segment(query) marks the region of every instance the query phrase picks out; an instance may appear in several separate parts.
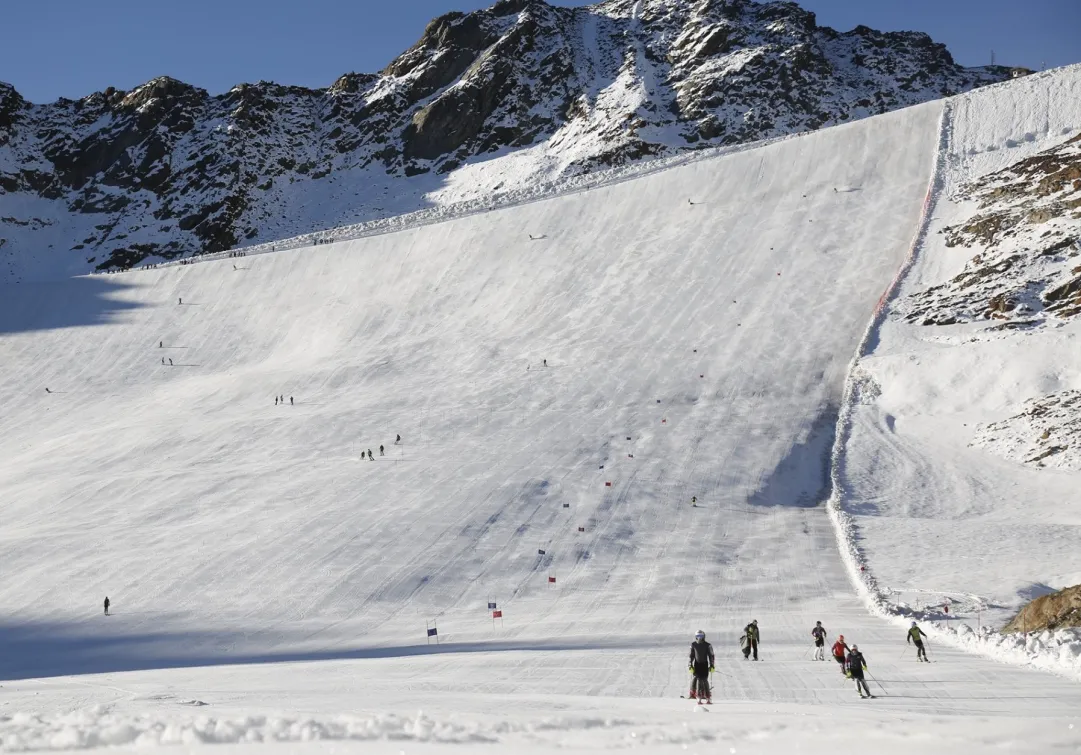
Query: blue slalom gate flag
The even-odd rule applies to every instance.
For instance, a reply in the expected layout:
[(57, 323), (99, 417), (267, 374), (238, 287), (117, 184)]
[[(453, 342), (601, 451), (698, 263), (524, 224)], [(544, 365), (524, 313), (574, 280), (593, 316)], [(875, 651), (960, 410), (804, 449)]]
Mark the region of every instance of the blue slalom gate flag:
[(437, 636), (437, 628), (433, 627), (432, 628), (428, 628), (427, 633), (427, 637)]
[(489, 610), (493, 610), (497, 608), (497, 606), (496, 602), (489, 602), (488, 604), (488, 608)]
[(546, 555), (546, 551), (542, 549), (538, 549), (538, 555)]

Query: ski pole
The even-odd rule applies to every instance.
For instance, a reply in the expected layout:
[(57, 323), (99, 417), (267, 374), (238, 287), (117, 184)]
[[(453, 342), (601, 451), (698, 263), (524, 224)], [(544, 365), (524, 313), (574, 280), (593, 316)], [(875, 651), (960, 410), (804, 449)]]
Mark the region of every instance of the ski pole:
[(882, 689), (883, 693), (888, 694), (888, 692), (882, 683), (879, 681), (868, 671), (868, 676)]

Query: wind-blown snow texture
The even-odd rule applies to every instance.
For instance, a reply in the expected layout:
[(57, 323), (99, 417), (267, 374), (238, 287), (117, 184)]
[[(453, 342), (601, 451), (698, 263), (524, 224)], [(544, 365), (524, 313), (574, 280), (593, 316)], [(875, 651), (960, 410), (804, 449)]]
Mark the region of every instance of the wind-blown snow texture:
[(479, 198), (488, 203), (494, 196), (646, 157), (765, 139), (830, 126), (942, 97), (1009, 77), (1010, 69), (957, 67), (944, 47), (920, 33), (880, 33), (862, 26), (843, 34), (816, 24), (814, 15), (791, 3), (742, 0), (612, 0), (587, 8), (556, 8), (537, 0), (503, 0), (484, 12), (445, 15), (430, 24), (421, 40), (377, 75), (347, 74), (323, 91), (259, 82), (217, 96), (168, 78), (156, 79), (128, 93), (110, 89), (79, 100), (34, 106), (0, 83), (0, 273), (6, 281), (29, 281), (213, 252)]
[[(846, 389), (848, 366), (886, 292), (931, 226), (924, 208), (941, 142), (967, 123), (956, 100), (948, 117), (933, 103), (727, 155), (710, 155), (577, 193), (296, 251), (3, 288), (0, 312), (0, 390), (9, 400), (0, 437), (4, 567), (0, 600), (11, 616), (0, 629), (0, 741), (7, 750), (213, 742), (332, 740), (334, 746), (447, 753), (455, 748), (582, 751), (643, 745), (653, 751), (834, 752), (874, 740), (875, 752), (911, 752), (914, 738), (958, 751), (1074, 748), (1081, 689), (1073, 682), (931, 643), (932, 665), (903, 656), (903, 629), (868, 613), (853, 588), (825, 505), (835, 429), (850, 397), (890, 399), (891, 383), (878, 375)], [(865, 651), (878, 700), (861, 702), (833, 664), (811, 662), (810, 629), (817, 619)], [(700, 626), (718, 649), (715, 705), (707, 716), (678, 698), (688, 687), (685, 647)], [(888, 546), (908, 547), (907, 556), (939, 550), (884, 516), (876, 530), (862, 516), (856, 534), (873, 570), (891, 576)], [(1008, 560), (979, 564), (987, 579), (1014, 574), (1017, 560), (1050, 582), (1050, 560), (1010, 547)], [(1026, 103), (1058, 74), (990, 92), (1002, 106)], [(762, 624), (762, 662), (743, 661), (735, 641), (752, 617)], [(921, 590), (962, 590), (968, 575), (941, 574), (929, 557)], [(504, 621), (493, 624), (487, 602), (498, 602)], [(863, 462), (850, 447), (847, 474)], [(849, 478), (846, 496), (871, 478)], [(99, 615), (107, 593), (115, 615)]]

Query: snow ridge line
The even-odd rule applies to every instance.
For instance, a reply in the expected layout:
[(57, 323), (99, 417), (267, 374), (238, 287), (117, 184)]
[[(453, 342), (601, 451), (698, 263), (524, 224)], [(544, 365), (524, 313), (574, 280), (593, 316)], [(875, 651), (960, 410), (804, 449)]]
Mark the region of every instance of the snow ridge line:
[[(399, 215), (385, 217), (249, 246), (240, 246), (221, 251), (141, 266), (115, 274), (229, 259), (234, 252), (242, 252), (246, 255), (266, 254), (305, 248), (322, 243), (339, 243), (409, 230), (477, 215), (605, 188), (699, 162), (741, 153), (816, 133), (801, 131), (755, 142), (691, 151), (600, 171), (552, 179), (498, 195), (456, 202)], [(102, 271), (91, 275), (110, 274)]]
[[(939, 141), (933, 169), (916, 234), (905, 260), (879, 299), (848, 368), (830, 461), (830, 494), (827, 505), (842, 561), (856, 590), (871, 614), (903, 627), (914, 614), (891, 603), (873, 575), (867, 568), (866, 558), (856, 542), (857, 527), (854, 518), (843, 509), (846, 496), (844, 473), (848, 444), (861, 385), (860, 361), (871, 352), (888, 312), (888, 305), (896, 297), (901, 284), (911, 271), (928, 236), (934, 212), (944, 193), (954, 125), (953, 101), (948, 99), (944, 101), (939, 128)], [(942, 628), (929, 623), (923, 627), (926, 633), (944, 644), (1009, 664), (1032, 667), (1081, 681), (1081, 631), (1067, 630), (1056, 632), (1045, 631), (1031, 636), (1003, 635), (984, 626), (979, 634), (963, 622), (958, 628)]]

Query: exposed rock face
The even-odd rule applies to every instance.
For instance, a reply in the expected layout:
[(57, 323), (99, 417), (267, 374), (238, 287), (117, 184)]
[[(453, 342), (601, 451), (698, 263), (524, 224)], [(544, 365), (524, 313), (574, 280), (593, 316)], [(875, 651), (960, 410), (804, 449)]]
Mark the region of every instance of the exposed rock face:
[[(323, 91), (258, 82), (217, 96), (168, 78), (155, 79), (129, 93), (110, 89), (79, 100), (32, 106), (7, 85), (0, 85), (0, 219), (0, 274), (16, 280), (42, 256), (63, 258), (66, 272), (126, 267), (148, 257), (168, 259), (368, 219), (390, 211), (379, 198), (414, 193), (405, 178), (424, 175), (429, 183), (465, 165), (531, 146), (545, 151), (553, 170), (573, 173), (675, 151), (749, 141), (847, 122), (1008, 78), (1006, 67), (967, 69), (957, 66), (944, 47), (917, 33), (878, 33), (863, 26), (844, 34), (816, 25), (814, 16), (792, 3), (743, 0), (612, 0), (587, 8), (555, 8), (539, 0), (502, 0), (486, 11), (441, 16), (429, 25), (420, 40), (378, 75), (347, 74)], [(513, 179), (527, 183), (532, 176), (519, 172)]]
[(982, 447), (1005, 458), (1042, 468), (1049, 467), (1064, 470), (1081, 471), (1081, 390), (1066, 390), (1027, 401), (1021, 413), (1000, 421), (980, 426), (971, 445)]
[(1043, 596), (1032, 601), (1003, 629), (1004, 633), (1041, 631), (1045, 629), (1054, 630), (1072, 627), (1081, 627), (1081, 585), (1077, 585), (1052, 594)]
[(948, 281), (919, 293), (903, 306), (907, 319), (928, 325), (991, 320), (1006, 328), (1028, 328), (1052, 319), (1068, 319), (1081, 314), (1081, 134), (1065, 143), (1021, 161), (964, 188), (962, 198), (978, 203), (972, 215), (964, 222), (946, 229), (947, 246), (960, 246), (978, 251), (960, 274)]

